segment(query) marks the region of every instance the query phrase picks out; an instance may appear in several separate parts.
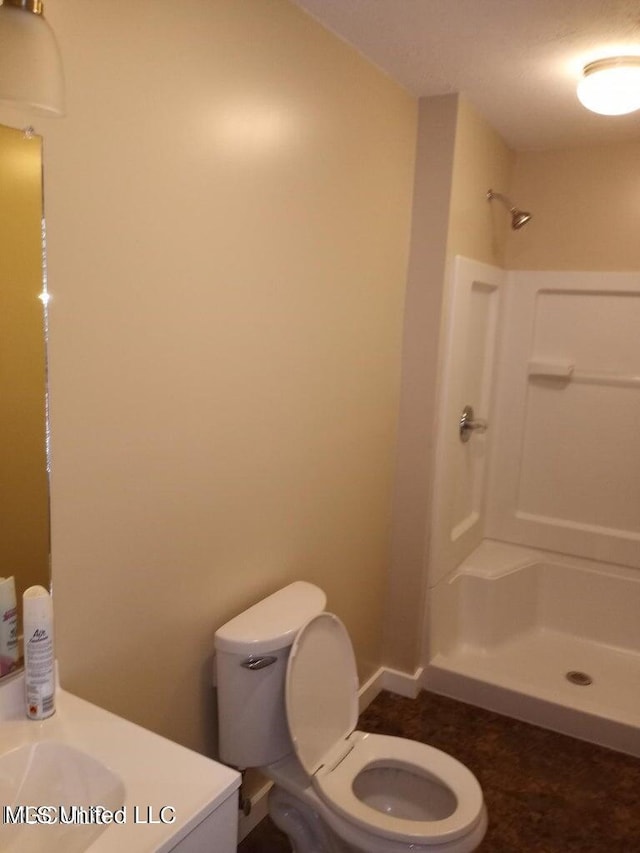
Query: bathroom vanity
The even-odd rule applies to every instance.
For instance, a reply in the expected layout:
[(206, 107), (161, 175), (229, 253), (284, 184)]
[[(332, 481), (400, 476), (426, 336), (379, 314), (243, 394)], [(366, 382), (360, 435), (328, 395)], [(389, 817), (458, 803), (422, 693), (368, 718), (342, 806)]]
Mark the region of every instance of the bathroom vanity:
[(240, 780), (239, 773), (59, 689), (56, 698), (56, 714), (38, 723), (24, 716), (23, 675), (18, 675), (0, 687), (0, 850), (4, 853), (161, 853), (233, 853), (237, 846), (237, 791)]

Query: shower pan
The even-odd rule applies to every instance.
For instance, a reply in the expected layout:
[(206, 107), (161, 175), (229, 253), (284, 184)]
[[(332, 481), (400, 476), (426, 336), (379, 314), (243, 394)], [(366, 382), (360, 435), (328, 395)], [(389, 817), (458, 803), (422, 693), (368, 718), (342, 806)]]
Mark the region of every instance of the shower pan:
[[(640, 319), (640, 275), (626, 273), (508, 272), (457, 257), (448, 301), (444, 337), (428, 584), (428, 635), (425, 641), (425, 685), (430, 689), (640, 756), (640, 454), (636, 453), (640, 412), (640, 349), (636, 343)], [(463, 423), (459, 413), (470, 405), (474, 412)]]

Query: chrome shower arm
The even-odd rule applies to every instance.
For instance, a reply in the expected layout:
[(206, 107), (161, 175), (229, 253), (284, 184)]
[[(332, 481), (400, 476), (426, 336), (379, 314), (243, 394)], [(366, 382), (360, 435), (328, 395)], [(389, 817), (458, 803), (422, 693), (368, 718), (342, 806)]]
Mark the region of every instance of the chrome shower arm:
[(500, 200), (512, 214), (516, 209), (509, 198), (505, 195), (501, 193), (492, 191), (493, 190), (489, 189), (486, 195), (487, 200), (491, 201), (493, 198)]

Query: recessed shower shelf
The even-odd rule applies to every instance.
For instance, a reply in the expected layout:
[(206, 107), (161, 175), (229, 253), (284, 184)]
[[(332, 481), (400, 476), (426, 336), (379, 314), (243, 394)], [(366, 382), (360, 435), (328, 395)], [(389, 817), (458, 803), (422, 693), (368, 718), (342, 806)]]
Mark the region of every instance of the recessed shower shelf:
[(587, 371), (576, 369), (572, 362), (564, 361), (557, 361), (529, 360), (527, 367), (528, 376), (534, 378), (552, 379), (567, 382), (571, 381), (575, 383), (640, 388), (640, 375), (624, 374), (602, 371)]

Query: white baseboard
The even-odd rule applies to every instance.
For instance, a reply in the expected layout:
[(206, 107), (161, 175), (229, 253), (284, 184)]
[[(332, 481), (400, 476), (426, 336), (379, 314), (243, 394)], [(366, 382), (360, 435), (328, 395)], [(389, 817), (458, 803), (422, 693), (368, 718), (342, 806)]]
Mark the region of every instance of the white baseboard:
[[(423, 668), (419, 667), (413, 675), (386, 667), (381, 667), (362, 684), (358, 691), (359, 705), (359, 711), (363, 712), (383, 689), (409, 698), (416, 698), (422, 686), (423, 674)], [(247, 817), (241, 813), (239, 817), (238, 842), (242, 841), (251, 831), (268, 813), (268, 793), (271, 787), (271, 782), (266, 782), (251, 798), (251, 812)]]
[(417, 697), (423, 686), (424, 671), (422, 667), (418, 667), (412, 675), (408, 673), (390, 668), (384, 667), (382, 669), (381, 688), (405, 697), (413, 699)]
[(383, 668), (380, 668), (361, 685), (358, 692), (359, 706), (359, 712), (362, 713), (368, 706), (373, 701), (383, 688), (382, 683), (384, 672)]
[(359, 712), (363, 712), (382, 690), (386, 690), (408, 698), (416, 698), (424, 685), (424, 668), (420, 667), (412, 674), (386, 667), (380, 667), (369, 679), (362, 684), (359, 690)]

